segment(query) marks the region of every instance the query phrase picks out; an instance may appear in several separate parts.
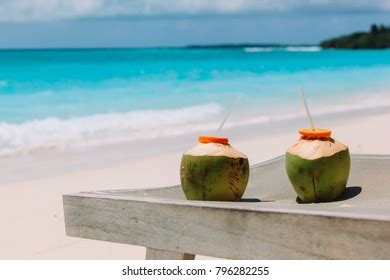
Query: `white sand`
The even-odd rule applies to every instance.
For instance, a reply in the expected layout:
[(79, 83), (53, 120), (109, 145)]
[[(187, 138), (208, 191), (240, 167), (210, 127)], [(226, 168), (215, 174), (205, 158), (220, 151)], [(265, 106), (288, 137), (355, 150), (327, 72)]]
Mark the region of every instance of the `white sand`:
[[(62, 194), (90, 190), (165, 186), (179, 183), (179, 163), (183, 149), (179, 148), (158, 156), (147, 156), (135, 160), (110, 163), (108, 167), (102, 166), (75, 171), (64, 169), (62, 173), (58, 171), (56, 175), (45, 174), (45, 168), (51, 168), (52, 162), (45, 163), (40, 162), (37, 168), (41, 168), (40, 172), (33, 171), (46, 176), (36, 176), (32, 179), (27, 179), (20, 174), (21, 179), (0, 183), (0, 259), (144, 259), (145, 249), (140, 247), (67, 237), (65, 236), (62, 203)], [(351, 153), (390, 154), (390, 113), (379, 115), (373, 115), (369, 117), (358, 117), (352, 120), (332, 124), (333, 136), (350, 147)], [(231, 143), (237, 149), (248, 155), (250, 163), (254, 164), (280, 155), (299, 138), (294, 128), (286, 130), (282, 133), (266, 136), (254, 136), (247, 140), (239, 136), (231, 137)], [(58, 170), (65, 164), (68, 158), (64, 157), (57, 160)], [(12, 160), (8, 160), (10, 165), (15, 164)], [(7, 163), (7, 159), (3, 159), (3, 164)]]

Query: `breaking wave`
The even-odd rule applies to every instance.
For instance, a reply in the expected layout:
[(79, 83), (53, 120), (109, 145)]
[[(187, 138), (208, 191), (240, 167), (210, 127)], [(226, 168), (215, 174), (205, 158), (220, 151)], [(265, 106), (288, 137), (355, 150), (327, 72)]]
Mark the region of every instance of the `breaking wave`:
[(266, 52), (280, 51), (295, 52), (315, 52), (323, 50), (320, 48), (322, 47), (314, 46), (289, 46), (287, 47), (246, 47), (245, 46), (244, 51), (249, 53)]
[[(143, 110), (121, 113), (98, 114), (89, 116), (66, 119), (54, 118), (48, 118), (30, 121), (18, 124), (12, 123), (0, 122), (0, 156), (20, 154), (51, 149), (62, 150), (87, 147), (93, 147), (111, 144), (127, 142), (144, 139), (151, 139), (165, 137), (171, 137), (193, 133), (209, 131), (217, 128), (225, 112), (224, 108), (218, 103), (207, 103), (202, 105), (173, 109)], [(362, 112), (373, 109), (390, 108), (390, 99), (378, 95), (366, 100), (361, 99), (348, 103), (330, 104), (312, 108), (313, 115), (318, 117), (343, 113)], [(237, 113), (235, 118), (230, 119), (224, 127), (231, 128), (248, 125), (257, 125), (287, 121), (305, 117), (304, 110), (278, 113), (275, 106), (275, 113), (261, 115), (252, 109), (244, 115)]]
[(0, 155), (9, 155), (47, 149), (63, 149), (86, 146), (90, 147), (140, 139), (146, 139), (184, 134), (200, 126), (199, 124), (221, 113), (223, 108), (215, 103), (209, 103), (207, 104), (176, 109), (148, 110), (144, 110), (121, 113), (114, 113), (100, 114), (83, 117), (66, 119), (54, 118), (48, 118), (30, 121), (19, 124), (13, 124), (4, 122), (0, 122)]
[(286, 51), (295, 52), (314, 52), (321, 51), (321, 47), (315, 46), (305, 46), (295, 47), (291, 46), (286, 48)]

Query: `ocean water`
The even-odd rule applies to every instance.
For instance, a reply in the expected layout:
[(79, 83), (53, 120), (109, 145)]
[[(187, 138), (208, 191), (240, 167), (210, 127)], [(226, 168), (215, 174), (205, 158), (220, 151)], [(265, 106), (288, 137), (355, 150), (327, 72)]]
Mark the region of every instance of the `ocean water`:
[(104, 145), (146, 139), (179, 135), (216, 129), (230, 105), (239, 97), (239, 102), (226, 126), (232, 127), (250, 124), (268, 124), (301, 117), (303, 112), (297, 89), (303, 86), (314, 115), (364, 110), (369, 108), (390, 107), (390, 50), (322, 50), (316, 47), (288, 47), (282, 48), (252, 47), (248, 48), (178, 48), (39, 50), (0, 50), (0, 156), (31, 152), (47, 148), (66, 149)]

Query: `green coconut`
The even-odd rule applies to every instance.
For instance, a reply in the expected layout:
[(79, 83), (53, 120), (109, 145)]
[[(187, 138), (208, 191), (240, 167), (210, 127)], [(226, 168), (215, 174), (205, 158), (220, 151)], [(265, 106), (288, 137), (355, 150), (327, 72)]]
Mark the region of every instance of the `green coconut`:
[(185, 153), (182, 158), (180, 171), (181, 183), (185, 195), (188, 200), (234, 201), (241, 200), (247, 185), (249, 176), (249, 163), (246, 156), (233, 148), (229, 144), (211, 143), (200, 143)]
[(350, 169), (350, 156), (348, 147), (340, 142), (329, 137), (320, 139), (301, 139), (286, 152), (286, 162), (285, 160), (286, 169), (289, 179), (300, 200), (305, 203), (322, 202), (331, 201), (337, 198), (345, 189), (348, 180)]

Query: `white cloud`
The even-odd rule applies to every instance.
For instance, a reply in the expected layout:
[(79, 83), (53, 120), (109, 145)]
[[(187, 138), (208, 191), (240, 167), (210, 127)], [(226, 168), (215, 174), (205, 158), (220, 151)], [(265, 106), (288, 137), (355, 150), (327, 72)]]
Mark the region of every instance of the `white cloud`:
[(64, 19), (91, 15), (99, 9), (104, 2), (100, 0), (28, 0), (0, 0), (0, 20), (5, 21), (20, 21), (41, 20)]
[(369, 9), (390, 11), (390, 0), (371, 1), (369, 0), (266, 0), (126, 0), (20, 0), (0, 0), (0, 21), (36, 21), (49, 20), (68, 19), (84, 17), (100, 17), (120, 15), (127, 15), (131, 16), (142, 15), (189, 14), (215, 13), (220, 14), (231, 14), (247, 12), (295, 10), (304, 9), (320, 9), (325, 8), (336, 10), (339, 8), (355, 10), (359, 10)]

